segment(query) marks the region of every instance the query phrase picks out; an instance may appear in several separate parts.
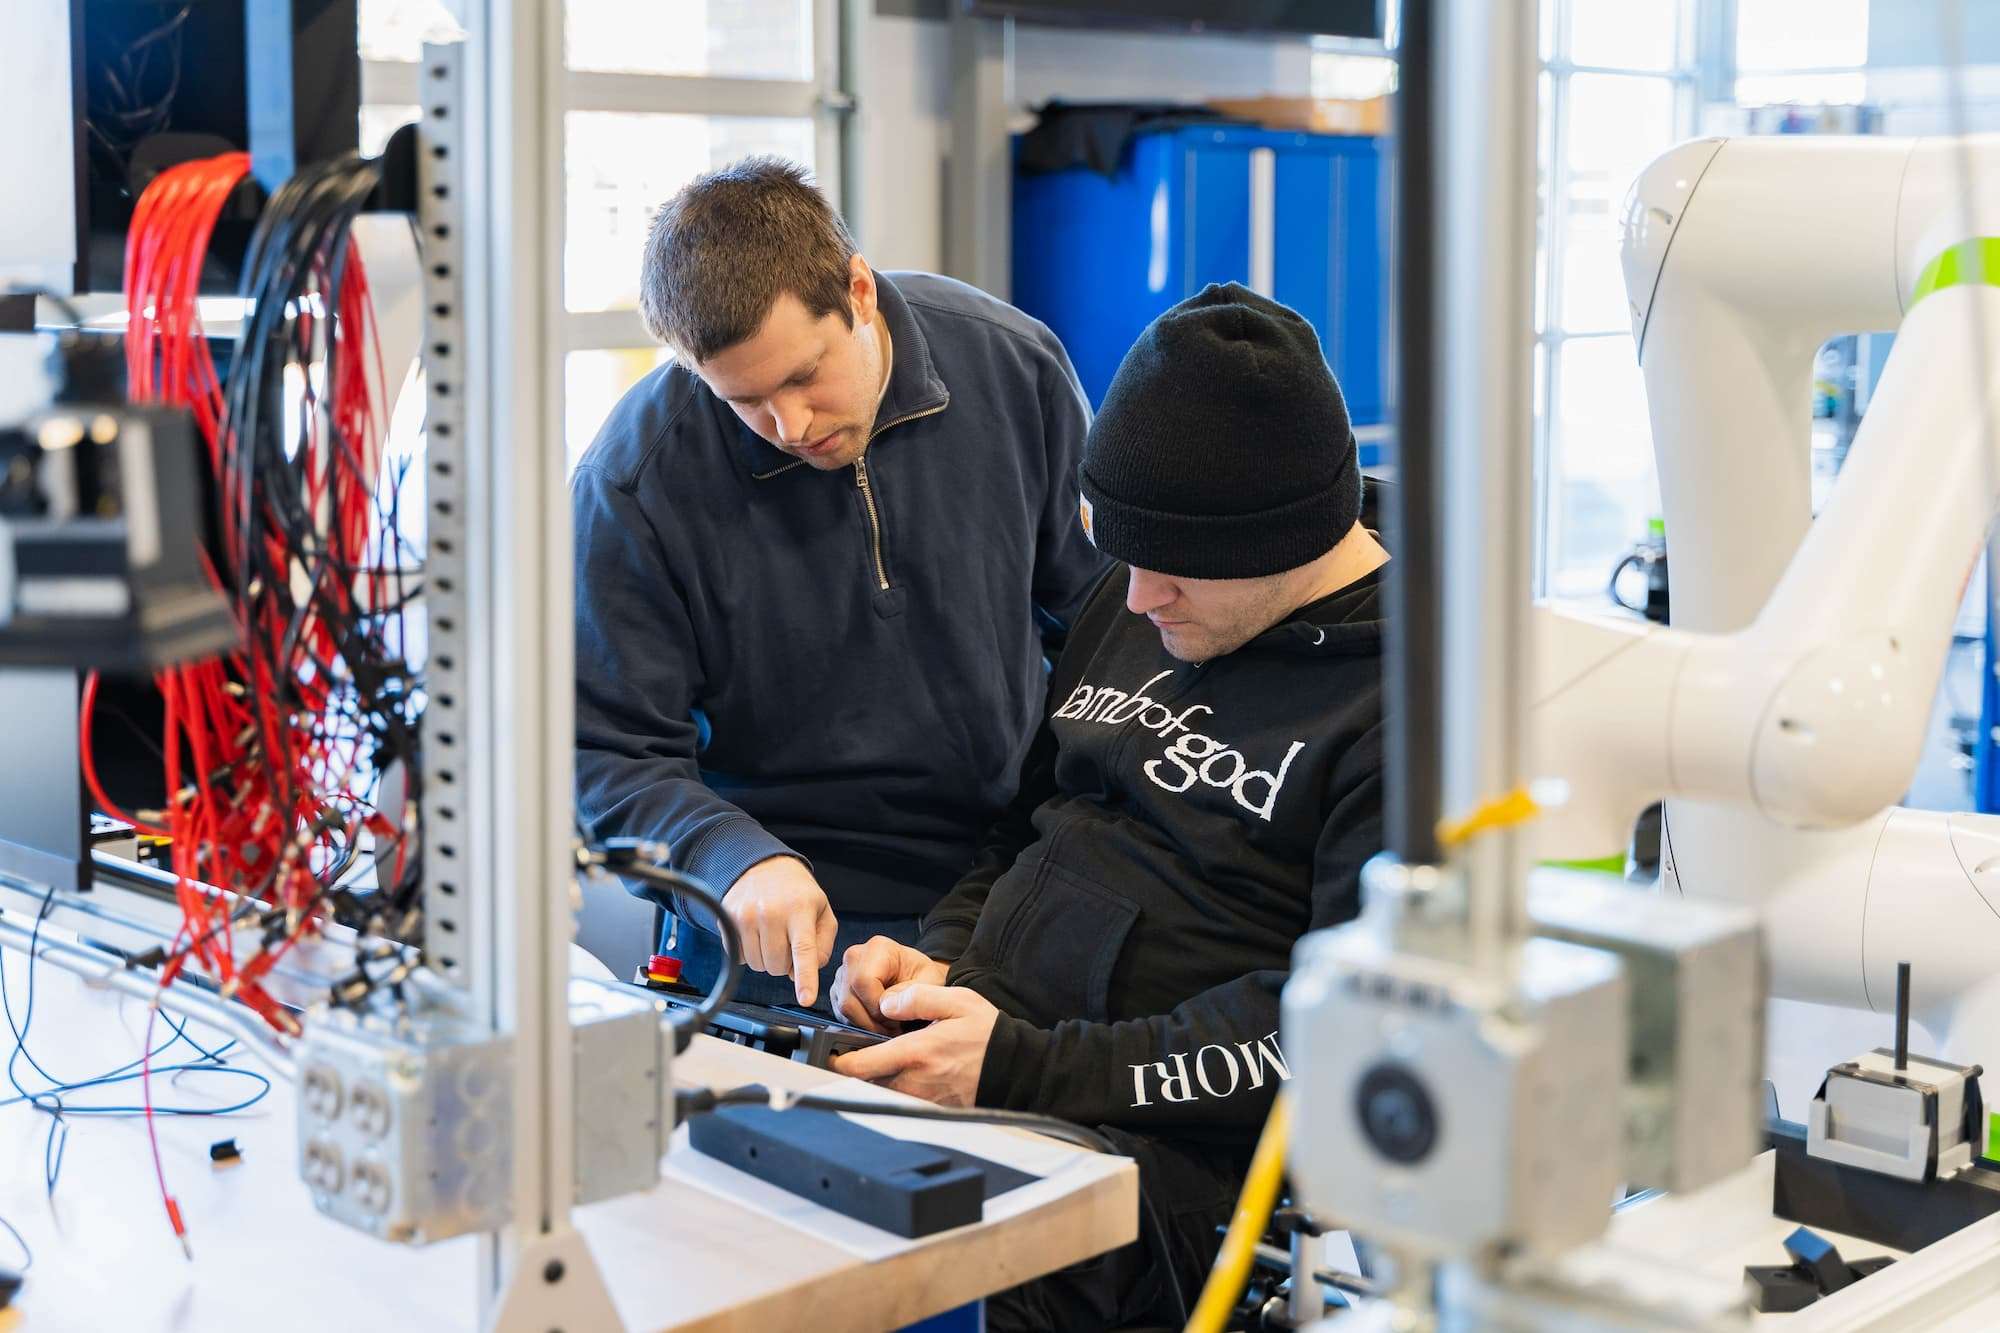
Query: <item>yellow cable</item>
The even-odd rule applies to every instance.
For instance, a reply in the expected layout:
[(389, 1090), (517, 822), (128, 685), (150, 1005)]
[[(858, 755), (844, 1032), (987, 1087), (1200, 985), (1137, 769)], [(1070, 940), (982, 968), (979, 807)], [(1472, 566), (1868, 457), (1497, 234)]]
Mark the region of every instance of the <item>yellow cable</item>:
[(1455, 847), (1482, 833), (1527, 822), (1539, 813), (1540, 808), (1526, 788), (1517, 788), (1501, 796), (1484, 802), (1465, 818), (1457, 821), (1440, 821), (1436, 831), (1439, 841), (1447, 848)]
[(1229, 1229), (1187, 1325), (1185, 1333), (1220, 1333), (1245, 1288), (1257, 1247), (1269, 1223), (1283, 1177), (1289, 1124), (1289, 1094), (1280, 1093), (1270, 1110), (1256, 1146)]
[[(1289, 1094), (1281, 1093), (1274, 1102), (1261, 1133), (1228, 1232), (1187, 1325), (1185, 1333), (1222, 1333), (1246, 1285), (1257, 1247), (1269, 1222), (1283, 1178), (1290, 1113)], [(1525, 822), (1539, 813), (1539, 807), (1524, 787), (1485, 803), (1462, 821), (1439, 824), (1439, 840), (1452, 847), (1487, 831)]]

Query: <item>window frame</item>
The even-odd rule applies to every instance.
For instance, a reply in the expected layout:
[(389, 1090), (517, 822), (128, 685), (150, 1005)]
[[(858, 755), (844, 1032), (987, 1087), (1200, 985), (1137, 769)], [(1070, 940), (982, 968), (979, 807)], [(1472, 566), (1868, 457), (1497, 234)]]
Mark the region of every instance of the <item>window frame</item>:
[(1570, 57), (1574, 11), (1579, 2), (1604, 3), (1608, 0), (1544, 0), (1544, 16), (1554, 29), (1543, 42), (1538, 72), (1549, 81), (1549, 126), (1547, 177), (1542, 185), (1536, 340), (1542, 371), (1536, 378), (1533, 442), (1533, 588), (1535, 597), (1549, 596), (1555, 542), (1560, 536), (1553, 519), (1557, 498), (1557, 463), (1562, 455), (1560, 408), (1565, 345), (1586, 340), (1633, 336), (1631, 329), (1575, 330), (1563, 325), (1571, 188), (1568, 158), (1571, 79), (1578, 75), (1662, 80), (1672, 87), (1675, 143), (1696, 136), (1701, 102), (1699, 54), (1703, 0), (1670, 0), (1676, 7), (1675, 55), (1668, 70), (1645, 69), (1574, 62)]
[[(569, 112), (648, 113), (811, 120), (815, 130), (815, 177), (836, 208), (841, 208), (848, 191), (846, 142), (854, 104), (843, 83), (844, 0), (812, 0), (813, 78), (802, 80), (672, 75), (564, 69), (561, 103), (547, 137), (547, 188), (565, 199), (564, 123)], [(552, 353), (564, 364), (570, 352), (654, 347), (637, 311), (570, 312), (565, 299), (560, 340)], [(363, 60), (361, 64), (363, 106), (410, 106), (420, 104), (419, 61)], [(565, 226), (557, 225), (551, 238), (560, 259), (567, 240)], [(551, 0), (565, 21), (567, 5)]]

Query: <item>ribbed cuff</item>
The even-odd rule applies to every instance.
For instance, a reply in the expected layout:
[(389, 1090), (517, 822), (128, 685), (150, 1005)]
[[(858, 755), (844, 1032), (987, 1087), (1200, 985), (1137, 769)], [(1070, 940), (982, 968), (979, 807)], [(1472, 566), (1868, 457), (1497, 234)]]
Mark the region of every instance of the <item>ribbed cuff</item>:
[(810, 862), (792, 850), (748, 816), (734, 815), (722, 819), (704, 829), (695, 839), (676, 848), (672, 859), (683, 872), (703, 881), (719, 896), (725, 894), (740, 876), (755, 864), (775, 856), (793, 856), (810, 868)]
[(990, 1035), (975, 1100), (979, 1106), (1019, 1110), (1038, 1110), (1051, 1033), (1004, 1012), (998, 1018)]

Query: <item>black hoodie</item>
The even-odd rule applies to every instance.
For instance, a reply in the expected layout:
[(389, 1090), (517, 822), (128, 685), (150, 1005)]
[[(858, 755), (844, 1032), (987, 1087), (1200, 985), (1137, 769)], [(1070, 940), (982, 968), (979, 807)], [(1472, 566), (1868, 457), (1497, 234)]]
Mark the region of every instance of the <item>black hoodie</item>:
[(1383, 762), (1380, 571), (1311, 604), (1230, 655), (1197, 666), (1169, 657), (1150, 622), (1125, 610), (1123, 569), (1106, 577), (1077, 621), (1051, 681), (1051, 711), (1030, 754), (1020, 795), (968, 874), (927, 918), (919, 948), (952, 964), (948, 982), (978, 990), (1002, 1011), (989, 1043), (976, 1099), (982, 1105), (1041, 1111), (1078, 1121), (1235, 1143), (1253, 1139), (1288, 1068), (1278, 1040), (1280, 994), (1296, 939), (1356, 915), (1360, 866), (1380, 848)]

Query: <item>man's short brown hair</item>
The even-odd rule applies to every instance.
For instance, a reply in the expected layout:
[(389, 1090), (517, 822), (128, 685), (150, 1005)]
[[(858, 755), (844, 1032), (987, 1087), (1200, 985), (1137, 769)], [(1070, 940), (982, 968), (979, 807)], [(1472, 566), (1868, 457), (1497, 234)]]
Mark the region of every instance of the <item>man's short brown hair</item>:
[(818, 319), (836, 313), (851, 328), (850, 269), (856, 246), (845, 224), (799, 165), (774, 157), (756, 155), (695, 178), (660, 209), (651, 226), (642, 267), (640, 310), (649, 333), (698, 363), (755, 335), (780, 295), (790, 292)]

